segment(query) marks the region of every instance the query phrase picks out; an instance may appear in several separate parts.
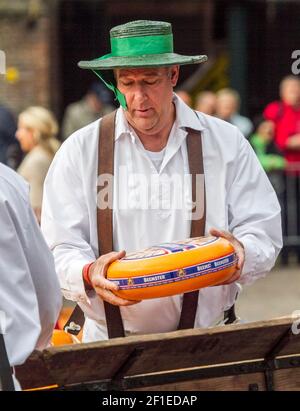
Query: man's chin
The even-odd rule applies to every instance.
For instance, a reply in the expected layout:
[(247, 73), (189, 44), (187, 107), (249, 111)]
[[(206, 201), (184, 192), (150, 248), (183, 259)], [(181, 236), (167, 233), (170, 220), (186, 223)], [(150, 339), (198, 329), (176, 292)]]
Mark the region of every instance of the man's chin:
[(131, 125), (139, 131), (140, 131), (146, 134), (152, 131), (155, 127), (155, 122), (142, 119), (136, 119), (136, 117)]

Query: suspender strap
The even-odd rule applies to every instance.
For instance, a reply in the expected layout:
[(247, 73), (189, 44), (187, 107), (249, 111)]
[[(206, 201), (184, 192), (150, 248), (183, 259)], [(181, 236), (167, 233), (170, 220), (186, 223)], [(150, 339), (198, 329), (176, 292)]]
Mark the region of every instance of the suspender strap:
[[(115, 126), (115, 119), (116, 111), (115, 111), (103, 117), (100, 123), (98, 150), (98, 172), (97, 177), (102, 176), (105, 174), (112, 176), (114, 175), (114, 142), (115, 138), (114, 134)], [(113, 240), (112, 207), (100, 208), (98, 203), (97, 206), (97, 218), (98, 244), (99, 256), (111, 252), (113, 249)], [(125, 336), (123, 324), (121, 316), (120, 308), (104, 301), (104, 305), (108, 334), (109, 338), (113, 338)], [(100, 188), (97, 180), (97, 194)]]
[[(193, 210), (195, 213), (195, 207), (203, 211), (202, 215), (200, 214), (198, 219), (192, 219), (191, 224), (191, 237), (203, 236), (205, 232), (206, 208), (205, 194), (204, 175), (202, 144), (201, 133), (193, 130), (189, 129), (187, 140), (187, 145), (189, 164), (190, 174), (192, 177), (192, 200), (194, 205), (195, 205)], [(178, 329), (184, 329), (193, 328), (194, 326), (198, 303), (199, 290), (187, 293), (185, 293), (183, 297), (183, 302), (180, 320), (179, 322)], [(197, 174), (203, 176), (202, 184), (196, 184), (197, 180), (196, 178)], [(201, 190), (200, 196), (196, 197), (196, 190)], [(198, 203), (202, 201), (202, 205)]]
[(12, 377), (12, 369), (10, 366), (7, 354), (3, 335), (0, 332), (0, 391), (15, 391), (15, 389)]

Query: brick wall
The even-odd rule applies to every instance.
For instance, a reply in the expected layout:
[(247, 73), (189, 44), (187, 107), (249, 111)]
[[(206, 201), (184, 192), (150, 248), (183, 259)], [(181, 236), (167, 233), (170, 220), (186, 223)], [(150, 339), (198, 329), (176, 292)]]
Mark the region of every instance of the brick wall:
[(8, 2), (0, 1), (0, 38), (1, 40), (0, 49), (4, 51), (6, 55), (6, 62), (7, 76), (0, 75), (0, 101), (8, 106), (17, 114), (22, 110), (30, 105), (41, 105), (46, 107), (50, 107), (50, 73), (49, 69), (50, 61), (50, 16), (46, 7), (43, 7), (43, 1), (33, 2), (23, 0), (18, 6), (18, 2), (14, 1), (14, 8), (10, 7)]

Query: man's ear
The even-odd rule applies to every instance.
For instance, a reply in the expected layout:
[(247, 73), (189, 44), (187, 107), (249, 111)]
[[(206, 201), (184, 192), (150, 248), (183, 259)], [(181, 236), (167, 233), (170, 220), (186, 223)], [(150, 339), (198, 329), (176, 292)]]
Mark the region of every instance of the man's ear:
[(173, 87), (176, 87), (178, 81), (179, 75), (179, 65), (175, 65), (170, 68), (170, 77), (171, 83)]

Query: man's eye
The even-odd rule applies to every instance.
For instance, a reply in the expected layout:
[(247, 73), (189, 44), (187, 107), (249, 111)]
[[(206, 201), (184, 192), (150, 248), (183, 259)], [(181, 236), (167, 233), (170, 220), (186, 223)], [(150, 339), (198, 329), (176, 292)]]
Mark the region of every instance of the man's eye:
[(126, 87), (129, 86), (133, 85), (132, 84), (132, 82), (126, 82), (122, 81), (121, 84)]
[(144, 82), (146, 83), (145, 84), (149, 85), (153, 85), (157, 83), (158, 80), (148, 80)]

